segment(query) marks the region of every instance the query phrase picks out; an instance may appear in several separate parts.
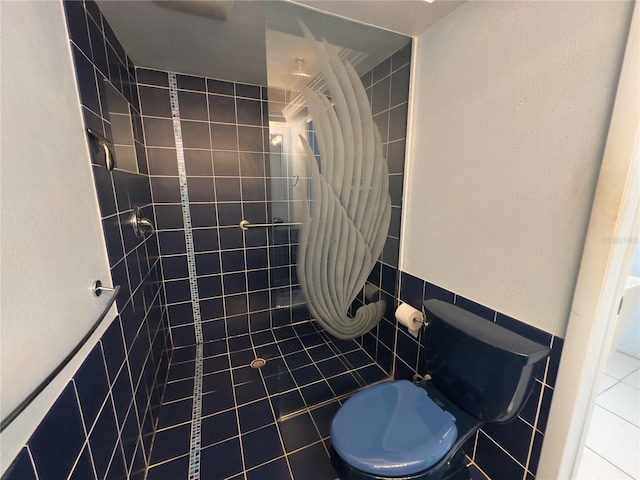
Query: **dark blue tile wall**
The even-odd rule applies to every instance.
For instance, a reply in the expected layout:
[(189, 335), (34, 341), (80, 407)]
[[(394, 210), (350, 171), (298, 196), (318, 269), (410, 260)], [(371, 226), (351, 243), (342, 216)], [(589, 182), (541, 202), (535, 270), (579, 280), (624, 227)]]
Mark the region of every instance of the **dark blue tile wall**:
[[(270, 322), (258, 322), (269, 309), (269, 262), (267, 233), (264, 228), (243, 233), (238, 226), (243, 218), (255, 223), (266, 223), (268, 210), (267, 200), (268, 170), (265, 153), (268, 149), (268, 133), (266, 87), (240, 84), (178, 74), (178, 98), (183, 136), (185, 164), (195, 253), (196, 274), (205, 342), (270, 327)], [(159, 243), (172, 345), (177, 348), (195, 343), (194, 323), (188, 277), (185, 237), (168, 83), (168, 72), (138, 68), (141, 109), (146, 141), (155, 221), (159, 231)]]
[(372, 106), (373, 119), (381, 134), (384, 154), (389, 168), (389, 191), (392, 203), (392, 218), (382, 255), (368, 278), (367, 287), (369, 298), (365, 298), (364, 292), (354, 303), (353, 308), (357, 308), (363, 303), (380, 298), (386, 301), (387, 307), (383, 320), (373, 329), (358, 339), (358, 343), (388, 372), (392, 372), (395, 347), (395, 321), (394, 312), (397, 304), (398, 264), (400, 237), (400, 222), (402, 206), (402, 191), (404, 175), (407, 115), (407, 108), (409, 97), (410, 64), (412, 44), (408, 44), (361, 77)]
[[(465, 453), (493, 480), (510, 479), (523, 479), (535, 476), (543, 441), (563, 343), (563, 339), (538, 329), (404, 272), (400, 274), (399, 301), (420, 309), (424, 300), (435, 298), (452, 303), (472, 312), (488, 321), (495, 322), (508, 329), (544, 345), (551, 347), (551, 355), (537, 373), (532, 392), (519, 416), (507, 424), (485, 426), (465, 447)], [(395, 355), (394, 376), (398, 379), (404, 378), (411, 379), (415, 373), (423, 375), (427, 372), (424, 359), (423, 330), (415, 339), (403, 325), (396, 323), (394, 327), (397, 345)]]
[[(184, 151), (196, 257), (196, 269), (205, 341), (278, 326), (311, 318), (297, 294), (295, 271), (296, 230), (285, 228), (240, 230), (237, 225), (243, 218), (255, 224), (270, 221), (270, 185), (284, 174), (270, 171), (266, 87), (181, 75), (178, 79), (178, 97), (185, 147)], [(173, 347), (194, 344), (193, 322), (188, 285), (188, 275), (175, 148), (172, 131), (167, 72), (137, 69), (156, 224), (159, 230), (159, 242)], [(374, 112), (389, 160), (394, 219), (382, 257), (370, 280), (379, 287), (390, 305), (386, 324), (363, 338), (370, 354), (390, 372), (393, 347), (390, 331), (397, 274), (401, 193), (403, 176), (410, 51), (409, 45), (377, 67), (363, 77), (369, 95), (379, 99)], [(388, 117), (404, 111), (404, 116), (394, 128), (388, 126)]]
[(113, 284), (121, 286), (116, 302), (120, 314), (113, 320), (6, 473), (2, 479), (104, 479), (143, 479), (148, 464), (152, 438), (168, 363), (167, 338), (160, 284), (161, 276), (156, 234), (138, 240), (130, 225), (133, 206), (141, 206), (145, 215), (152, 216), (151, 195), (140, 115), (135, 68), (94, 1), (69, 1), (64, 4), (85, 125), (112, 140), (111, 125), (106, 107), (105, 86), (109, 82), (125, 97), (131, 109), (138, 163), (136, 173), (117, 169), (109, 172), (90, 141), (91, 160)]

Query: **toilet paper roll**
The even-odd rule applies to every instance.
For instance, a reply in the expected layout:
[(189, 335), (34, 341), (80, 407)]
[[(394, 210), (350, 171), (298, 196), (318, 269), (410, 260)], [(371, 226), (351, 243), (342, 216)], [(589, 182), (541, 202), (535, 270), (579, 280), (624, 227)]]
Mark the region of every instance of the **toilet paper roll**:
[(395, 316), (398, 322), (406, 326), (411, 334), (415, 337), (417, 337), (419, 331), (423, 324), (423, 313), (410, 305), (405, 303), (403, 303), (396, 308)]

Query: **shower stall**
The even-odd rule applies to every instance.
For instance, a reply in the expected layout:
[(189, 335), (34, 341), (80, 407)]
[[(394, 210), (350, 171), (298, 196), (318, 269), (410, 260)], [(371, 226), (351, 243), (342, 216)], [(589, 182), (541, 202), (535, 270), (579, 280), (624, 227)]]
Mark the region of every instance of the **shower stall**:
[[(186, 280), (182, 280), (186, 301), (174, 301), (174, 281), (165, 278), (169, 331), (172, 336), (172, 353), (154, 443), (149, 462), (149, 478), (160, 478), (166, 468), (166, 457), (157, 453), (173, 442), (176, 428), (168, 418), (184, 405), (191, 408), (191, 445), (199, 441), (192, 436), (199, 422), (205, 442), (219, 448), (239, 433), (245, 471), (253, 469), (282, 452), (247, 453), (255, 436), (264, 444), (281, 444), (286, 457), (291, 449), (286, 438), (287, 425), (298, 424), (327, 451), (329, 414), (355, 390), (392, 377), (396, 334), (393, 314), (396, 304), (398, 246), (411, 47), (410, 38), (336, 18), (285, 2), (265, 2), (266, 85), (247, 86), (205, 78), (208, 99), (216, 224), (193, 223), (194, 242), (202, 230), (215, 227), (219, 245), (220, 271), (206, 269), (204, 277), (197, 261), (202, 254), (195, 247), (195, 277), (200, 309), (199, 319), (191, 285), (191, 299), (186, 299)], [(206, 433), (234, 411), (238, 421), (210, 441)], [(155, 108), (156, 97), (140, 86), (142, 115)], [(191, 198), (194, 180), (189, 174), (190, 145), (185, 144), (187, 186)], [(173, 249), (166, 256), (162, 238), (173, 232), (159, 230), (161, 261), (174, 259)], [(200, 464), (191, 448), (189, 466), (208, 469), (204, 447)], [(208, 299), (205, 284), (219, 279), (219, 295)], [(138, 83), (166, 73), (138, 70)], [(176, 92), (181, 119), (183, 107), (178, 76)], [(154, 205), (157, 221), (163, 222), (162, 206)], [(218, 312), (208, 309), (209, 304), (220, 305)], [(189, 336), (182, 339), (186, 322)], [(293, 477), (295, 460), (289, 460)], [(229, 141), (236, 133), (237, 144)]]

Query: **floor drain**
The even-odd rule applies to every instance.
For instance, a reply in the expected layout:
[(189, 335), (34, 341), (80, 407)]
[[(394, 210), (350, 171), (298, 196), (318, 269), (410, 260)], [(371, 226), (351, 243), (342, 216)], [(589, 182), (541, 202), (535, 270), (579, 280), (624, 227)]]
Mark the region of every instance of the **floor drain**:
[(250, 364), (252, 368), (257, 368), (255, 369), (261, 368), (266, 364), (266, 360), (265, 360), (261, 358), (256, 358)]

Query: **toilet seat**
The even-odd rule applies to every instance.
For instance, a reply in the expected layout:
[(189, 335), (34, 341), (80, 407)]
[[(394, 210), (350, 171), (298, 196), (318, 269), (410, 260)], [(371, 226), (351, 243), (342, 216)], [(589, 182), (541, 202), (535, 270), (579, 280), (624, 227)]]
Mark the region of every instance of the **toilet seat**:
[(430, 398), (425, 390), (406, 380), (381, 383), (361, 391), (354, 395), (339, 409), (331, 425), (331, 439), (333, 447), (341, 458), (353, 467), (364, 472), (390, 477), (416, 473), (427, 469), (439, 461), (450, 449), (456, 441), (458, 433), (455, 423), (455, 417), (441, 408)]

